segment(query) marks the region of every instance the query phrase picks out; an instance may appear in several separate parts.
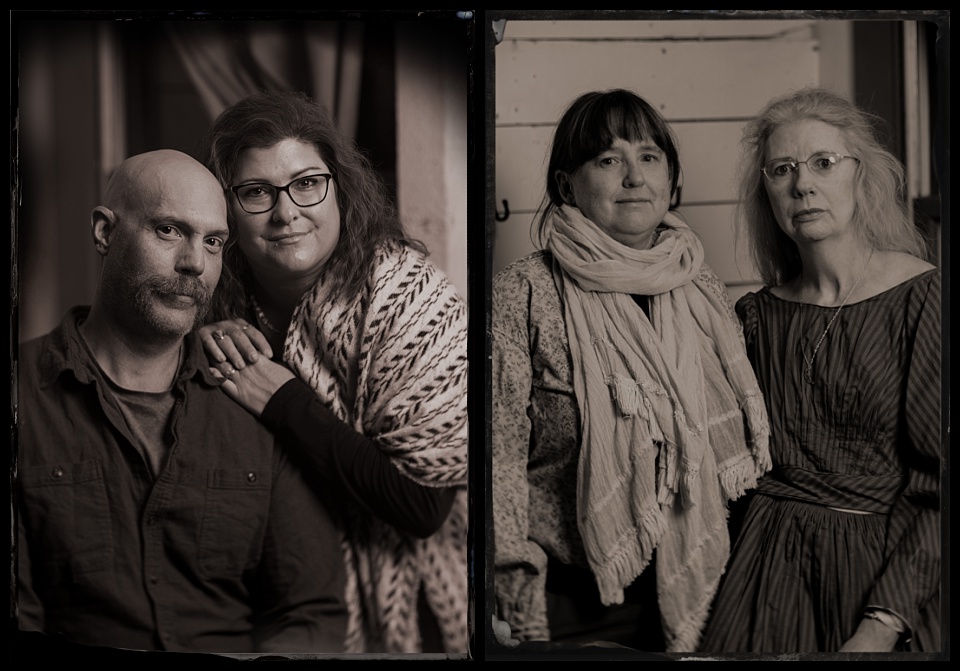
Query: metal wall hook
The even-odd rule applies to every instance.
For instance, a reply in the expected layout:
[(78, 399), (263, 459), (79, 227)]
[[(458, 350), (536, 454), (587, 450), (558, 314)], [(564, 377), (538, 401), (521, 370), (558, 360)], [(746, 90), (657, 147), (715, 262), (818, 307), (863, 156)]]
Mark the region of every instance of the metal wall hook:
[(502, 216), (499, 211), (495, 211), (495, 217), (497, 221), (505, 221), (510, 215), (508, 204), (506, 199), (503, 199), (502, 202), (504, 210)]
[(501, 43), (503, 39), (506, 23), (506, 19), (501, 19), (492, 22), (492, 27), (494, 34), (495, 39), (497, 44)]

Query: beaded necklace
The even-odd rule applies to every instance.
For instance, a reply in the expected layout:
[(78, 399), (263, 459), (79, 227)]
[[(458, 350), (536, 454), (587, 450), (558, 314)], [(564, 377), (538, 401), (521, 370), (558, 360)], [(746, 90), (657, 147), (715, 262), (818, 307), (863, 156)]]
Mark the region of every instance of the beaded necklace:
[(275, 334), (282, 335), (283, 332), (271, 323), (258, 303), (253, 292), (250, 295), (252, 305), (257, 318), (262, 325)]

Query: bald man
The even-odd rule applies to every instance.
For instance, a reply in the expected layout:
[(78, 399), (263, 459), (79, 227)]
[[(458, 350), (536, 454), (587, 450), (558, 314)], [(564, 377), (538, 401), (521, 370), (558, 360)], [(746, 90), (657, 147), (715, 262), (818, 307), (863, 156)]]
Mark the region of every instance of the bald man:
[(125, 160), (111, 178), (102, 205), (92, 210), (91, 227), (94, 246), (103, 263), (93, 305), (71, 309), (55, 331), (22, 345), (19, 356), (17, 497), (18, 539), (18, 621), (19, 629), (54, 634), (76, 643), (117, 648), (203, 652), (333, 652), (342, 650), (346, 624), (343, 565), (333, 519), (262, 425), (218, 388), (193, 331), (202, 322), (221, 271), (221, 252), (228, 235), (224, 192), (212, 174), (188, 155), (164, 149)]

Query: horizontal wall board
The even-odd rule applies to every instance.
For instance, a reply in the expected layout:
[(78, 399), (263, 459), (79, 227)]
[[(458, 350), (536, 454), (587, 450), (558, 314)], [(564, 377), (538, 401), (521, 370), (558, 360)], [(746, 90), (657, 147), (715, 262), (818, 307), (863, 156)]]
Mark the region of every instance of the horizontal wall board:
[(531, 223), (533, 218), (530, 213), (512, 215), (505, 221), (495, 223), (495, 234), (491, 264), (491, 273), (494, 277), (509, 264), (535, 251), (537, 247), (531, 239)]
[[(738, 240), (733, 218), (734, 204), (718, 205), (685, 206), (680, 208), (679, 212), (701, 239), (705, 252), (705, 261), (728, 286), (752, 285), (760, 283), (750, 258), (746, 239)], [(532, 252), (537, 248), (531, 238), (533, 214), (526, 212), (513, 214), (505, 221), (495, 223), (495, 233), (491, 271), (494, 276), (512, 262)]]
[(496, 84), (495, 123), (499, 125), (554, 123), (573, 99), (588, 91), (620, 87), (636, 90), (670, 119), (747, 118), (756, 114), (771, 97), (804, 85), (817, 83), (819, 77), (817, 42), (757, 41), (702, 42), (508, 41), (496, 47)]
[(504, 39), (608, 38), (633, 39), (685, 38), (710, 39), (777, 37), (807, 39), (815, 22), (808, 20), (742, 20), (719, 18), (707, 20), (661, 20), (649, 21), (627, 20), (582, 20), (562, 21), (507, 20), (504, 31)]
[(759, 282), (759, 277), (750, 258), (748, 241), (744, 235), (739, 240), (734, 218), (735, 203), (721, 205), (681, 206), (679, 211), (700, 238), (705, 251), (705, 261), (727, 285), (734, 285)]
[[(744, 122), (726, 122), (682, 123), (672, 124), (678, 144), (683, 177), (682, 203), (729, 201), (736, 198), (733, 172), (739, 157), (739, 144)], [(552, 126), (497, 127), (495, 153), (496, 189), (495, 198), (498, 209), (505, 198), (512, 211), (535, 210), (540, 204), (546, 185), (546, 171), (554, 130)]]

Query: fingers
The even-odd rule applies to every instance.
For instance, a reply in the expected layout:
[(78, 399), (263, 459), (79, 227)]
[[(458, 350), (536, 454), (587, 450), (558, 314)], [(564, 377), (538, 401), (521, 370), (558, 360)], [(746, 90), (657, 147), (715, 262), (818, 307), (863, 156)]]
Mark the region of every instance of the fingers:
[(222, 378), (228, 380), (234, 377), (239, 371), (228, 361), (211, 366), (210, 370), (218, 379)]
[(272, 358), (272, 351), (265, 337), (254, 327), (242, 321), (237, 320), (231, 329), (225, 329), (224, 340), (219, 343), (227, 358), (238, 368), (242, 368), (248, 363), (255, 363), (262, 354)]
[(232, 329), (234, 330), (222, 332), (222, 338), (215, 338), (218, 346), (224, 357), (220, 362), (227, 362), (237, 369), (242, 369), (246, 364), (243, 352), (243, 341), (247, 342), (246, 348), (251, 346), (241, 334), (243, 333), (241, 329)]
[(226, 361), (226, 356), (222, 351), (220, 345), (223, 341), (225, 336), (222, 326), (231, 322), (217, 322), (217, 323), (205, 325), (198, 330), (198, 335), (205, 352), (212, 363), (216, 364)]
[(270, 346), (263, 334), (243, 319), (221, 321), (206, 325), (199, 330), (201, 340), (211, 362), (217, 364), (229, 361), (236, 369), (241, 369), (248, 363), (254, 363), (263, 355), (272, 358), (273, 354)]
[(235, 385), (234, 379), (241, 372), (233, 366), (229, 361), (210, 366), (209, 370), (213, 377), (222, 385), (228, 383), (228, 382)]
[(239, 372), (228, 363), (218, 364), (223, 367), (225, 372), (223, 372), (216, 366), (211, 366), (209, 370), (211, 374), (218, 382), (223, 390), (231, 397), (236, 399), (239, 393), (239, 389), (232, 378)]
[(243, 331), (255, 349), (252, 353), (252, 359), (250, 355), (246, 358), (250, 363), (254, 363), (257, 359), (257, 351), (261, 355), (265, 356), (269, 359), (273, 359), (273, 352), (271, 347), (265, 336), (257, 329), (252, 326)]

